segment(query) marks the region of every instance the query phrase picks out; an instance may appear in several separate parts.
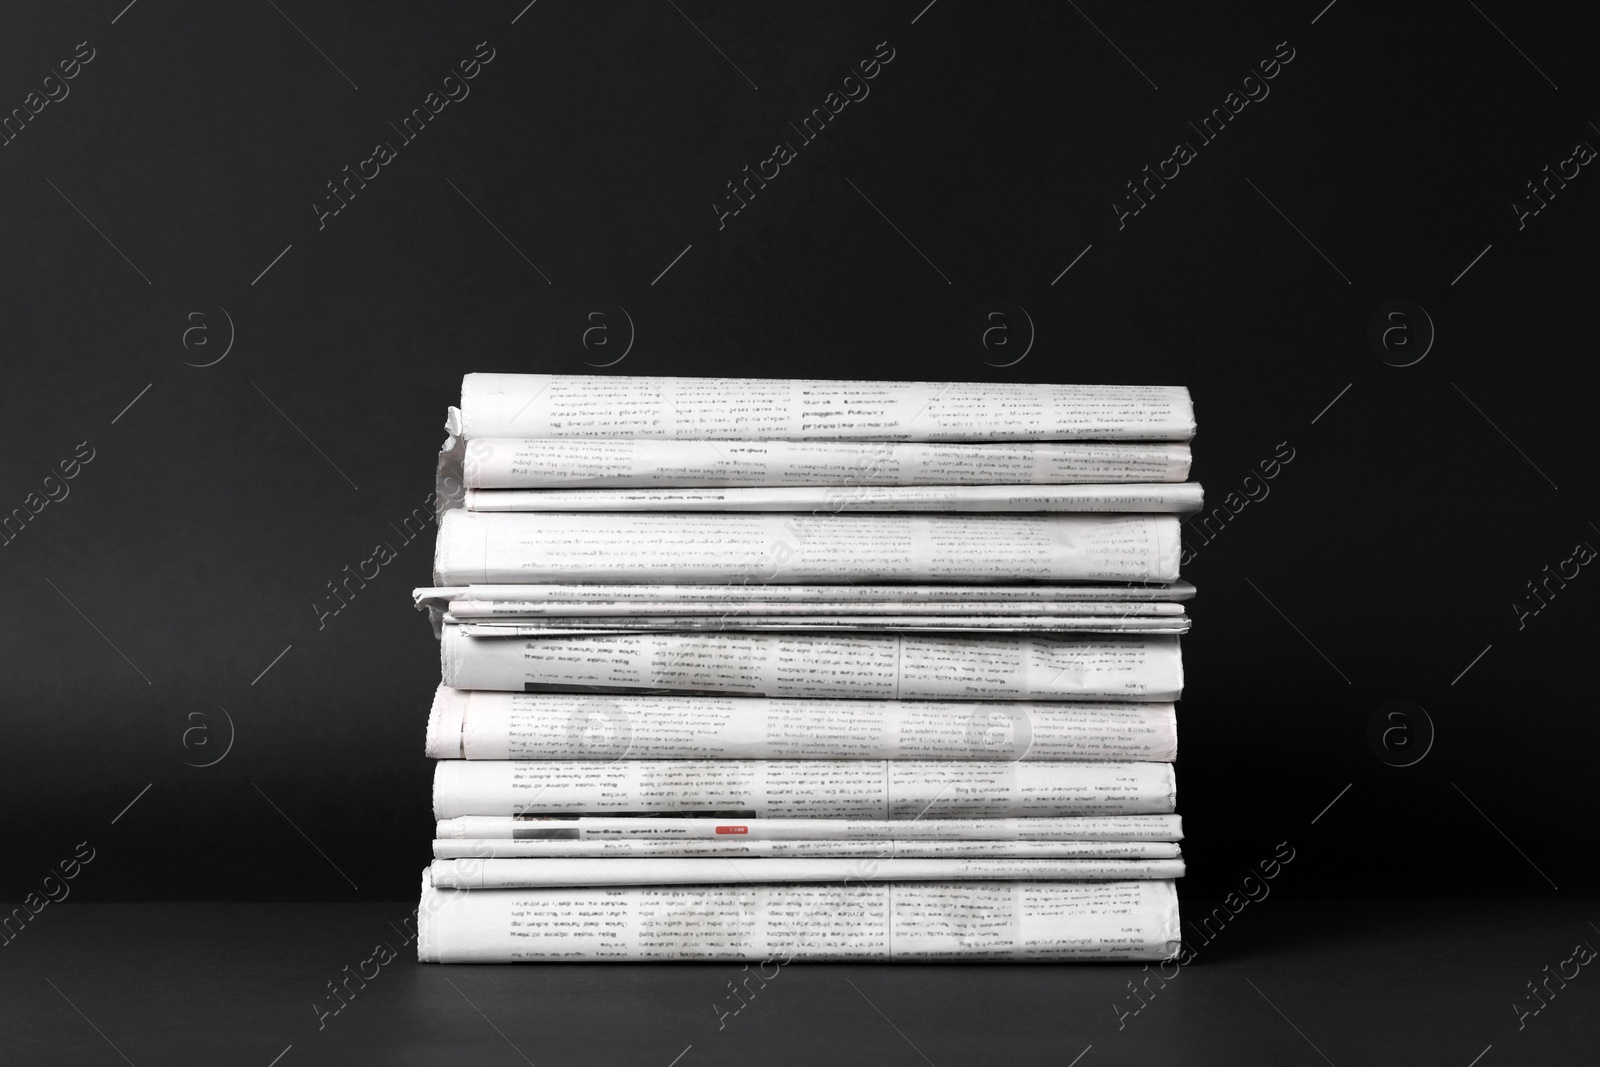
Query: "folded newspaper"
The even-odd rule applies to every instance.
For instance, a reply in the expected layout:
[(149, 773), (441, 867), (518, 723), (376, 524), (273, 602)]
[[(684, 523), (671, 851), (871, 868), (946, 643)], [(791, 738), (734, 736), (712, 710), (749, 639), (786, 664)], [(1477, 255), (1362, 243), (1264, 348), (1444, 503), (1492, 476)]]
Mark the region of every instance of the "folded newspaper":
[(660, 633), (527, 637), (468, 636), (458, 623), (443, 627), (441, 649), (443, 684), (458, 689), (584, 692), (706, 692), (732, 695), (920, 700), (1106, 700), (1173, 701), (1180, 697), (1184, 678), (1177, 636), (947, 636), (910, 634), (824, 635), (722, 633)]
[(1048, 485), (1017, 486), (1000, 485), (880, 487), (837, 486), (800, 488), (640, 489), (466, 489), (463, 506), (469, 511), (492, 512), (783, 512), (833, 514), (841, 512), (983, 512), (1186, 513), (1203, 508), (1203, 491), (1197, 482), (1176, 484)]
[(456, 509), (442, 514), (433, 566), (435, 585), (556, 582), (685, 584), (745, 581), (774, 584), (824, 582), (1171, 582), (1177, 580), (1180, 543), (1178, 519), (1163, 515), (987, 515), (860, 514), (475, 512)]
[[(663, 628), (662, 616), (673, 616), (672, 629), (758, 630), (780, 628), (771, 620), (826, 616), (797, 626), (801, 629), (987, 630), (1012, 629), (1023, 632), (1187, 632), (1189, 621), (1182, 602), (1195, 596), (1190, 582), (1167, 583), (997, 584), (986, 585), (874, 584), (828, 586), (727, 583), (710, 585), (570, 584), (520, 585), (470, 585), (413, 589), (415, 606), (426, 611), (438, 637), (445, 622), (480, 623), (496, 620), (579, 619), (572, 629), (604, 628), (603, 619), (616, 619), (615, 630)], [(1031, 617), (1009, 627), (998, 617)], [(882, 617), (901, 617), (892, 627)]]
[(434, 886), (431, 869), (423, 873), (418, 930), (419, 961), (450, 963), (716, 960), (778, 966), (797, 960), (1001, 960), (1055, 962), (1157, 961), (1172, 958), (1181, 943), (1177, 894), (1172, 880), (1093, 882), (869, 882), (850, 877), (833, 884), (740, 884), (627, 888), (449, 889)]
[(553, 859), (617, 857), (697, 857), (717, 859), (806, 857), (817, 858), (898, 858), (1143, 859), (1176, 859), (1182, 855), (1176, 842), (1134, 841), (1018, 841), (951, 839), (874, 840), (754, 839), (729, 835), (706, 839), (664, 839), (630, 838), (573, 841), (557, 839), (507, 840), (488, 838), (446, 838), (433, 841), (435, 859), (484, 859), (507, 858)]
[(425, 755), (435, 759), (503, 760), (512, 759), (772, 759), (1131, 760), (1172, 762), (1177, 751), (1175, 707), (1170, 703), (1092, 702), (914, 701), (667, 695), (611, 695), (568, 693), (520, 693), (440, 688), (436, 692), (429, 718)]
[(451, 408), (445, 426), (451, 434), (469, 439), (502, 438), (686, 440), (1015, 441), (1189, 441), (1196, 431), (1193, 404), (1184, 387), (997, 383), (850, 381), (474, 373), (464, 376), (460, 408)]
[(743, 616), (652, 616), (637, 618), (601, 617), (461, 619), (448, 612), (441, 618), (441, 624), (459, 624), (458, 632), (465, 637), (572, 636), (594, 633), (666, 632), (817, 633), (916, 633), (1068, 634), (1128, 633), (1182, 635), (1190, 629), (1186, 615), (1165, 618), (1136, 615), (1067, 616), (969, 615), (960, 617), (912, 615), (747, 617)]
[(1187, 443), (1017, 442), (967, 444), (894, 443), (830, 440), (648, 440), (625, 438), (563, 440), (477, 437), (466, 444), (461, 459), (466, 489), (621, 489), (741, 487), (1046, 485), (1181, 482), (1187, 478), (1192, 460)]
[(607, 762), (576, 760), (438, 760), (435, 765), (433, 803), (435, 819), (530, 814), (676, 815), (724, 818), (800, 818), (912, 820), (927, 818), (1010, 818), (1036, 816), (1164, 814), (1175, 811), (1176, 775), (1169, 763), (1119, 761), (1039, 762), (871, 760), (624, 760)]
[(1184, 875), (1182, 859), (988, 858), (898, 858), (887, 855), (891, 849), (880, 849), (880, 855), (871, 858), (765, 857), (744, 858), (720, 857), (485, 858), (435, 859), (431, 865), (433, 884), (440, 888), (486, 889), (507, 888), (707, 884), (723, 882), (758, 883), (840, 882), (848, 878), (864, 881), (1115, 881), (1138, 878), (1171, 879)]
[(761, 841), (932, 841), (943, 840), (1021, 842), (1176, 842), (1183, 839), (1181, 817), (1175, 814), (1004, 818), (923, 818), (908, 820), (802, 818), (695, 818), (664, 811), (659, 817), (552, 815), (464, 816), (437, 821), (435, 838), (458, 840), (601, 842), (626, 840), (703, 842), (733, 839)]
[(970, 585), (958, 584), (893, 584), (777, 585), (729, 583), (709, 584), (474, 584), (413, 589), (413, 602), (420, 609), (449, 610), (454, 603), (467, 602), (483, 606), (486, 611), (511, 615), (635, 613), (666, 604), (700, 603), (705, 611), (756, 610), (751, 604), (781, 604), (806, 614), (815, 603), (914, 605), (920, 613), (942, 604), (961, 612), (966, 604), (994, 602), (1041, 605), (1108, 602), (1148, 604), (1155, 611), (1161, 603), (1191, 600), (1197, 592), (1192, 584), (1181, 580), (1170, 583)]
[(947, 603), (888, 602), (863, 600), (781, 600), (607, 602), (579, 604), (543, 601), (452, 599), (447, 601), (447, 611), (456, 620), (510, 620), (618, 617), (630, 622), (662, 616), (752, 619), (822, 616), (872, 617), (914, 615), (921, 617), (1057, 616), (1135, 618), (1162, 616), (1181, 619), (1186, 611), (1177, 603), (1129, 601), (1082, 601), (996, 600)]

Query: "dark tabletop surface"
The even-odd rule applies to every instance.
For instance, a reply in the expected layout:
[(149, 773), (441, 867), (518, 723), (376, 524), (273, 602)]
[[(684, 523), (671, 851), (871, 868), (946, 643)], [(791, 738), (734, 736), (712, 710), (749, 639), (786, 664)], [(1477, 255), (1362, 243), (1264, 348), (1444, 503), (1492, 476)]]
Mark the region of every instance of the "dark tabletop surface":
[[(1191, 927), (1208, 910), (1207, 902), (1185, 901), (1186, 930), (1196, 958), (1165, 981), (1136, 965), (789, 965), (736, 1001), (727, 984), (748, 974), (732, 964), (443, 966), (415, 964), (407, 902), (347, 904), (76, 904), (47, 905), (0, 953), (0, 1006), (6, 1064), (234, 1064), (293, 1067), (316, 1063), (474, 1064), (632, 1064), (691, 1067), (713, 1064), (1080, 1064), (1479, 1064), (1594, 1064), (1600, 1029), (1600, 978), (1572, 955), (1581, 942), (1600, 946), (1600, 901), (1566, 900), (1311, 902), (1271, 899), (1247, 905), (1207, 939)], [(358, 969), (371, 977), (335, 1015), (326, 984)], [(386, 965), (374, 961), (379, 941), (397, 953)], [(1543, 1007), (1527, 993), (1528, 981), (1542, 981)], [(1128, 992), (1129, 980), (1142, 981), (1143, 1005)]]

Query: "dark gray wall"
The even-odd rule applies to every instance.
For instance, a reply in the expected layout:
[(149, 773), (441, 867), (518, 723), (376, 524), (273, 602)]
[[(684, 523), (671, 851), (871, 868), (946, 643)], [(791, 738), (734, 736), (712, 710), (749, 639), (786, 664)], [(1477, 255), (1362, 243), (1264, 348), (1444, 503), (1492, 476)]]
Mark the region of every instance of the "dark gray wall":
[[(1596, 887), (1591, 762), (1598, 739), (1587, 672), (1600, 579), (1588, 566), (1518, 625), (1523, 584), (1600, 540), (1593, 488), (1593, 241), (1600, 191), (1588, 165), (1520, 224), (1512, 200), (1583, 141), (1600, 147), (1589, 22), (1562, 11), (1447, 4), (1228, 5), (882, 4), (537, 3), (233, 5), (112, 0), (14, 10), (0, 39), (0, 108), (27, 108), (30, 91), (66, 96), (13, 123), (0, 156), (0, 413), (7, 431), (0, 510), (47, 502), (0, 550), (12, 621), (3, 628), (5, 897), (18, 899), (85, 840), (97, 853), (73, 888), (80, 899), (406, 897), (429, 853), (429, 766), (420, 749), (437, 648), (407, 591), (428, 580), (430, 541), (403, 542), (394, 525), (426, 499), (444, 411), (466, 370), (584, 372), (627, 346), (584, 352), (577, 323), (599, 303), (625, 309), (636, 334), (624, 360), (602, 373), (1187, 383), (1199, 404), (1198, 474), (1213, 498), (1263, 492), (1195, 550), (1186, 572), (1198, 585), (1179, 769), (1194, 893), (1223, 894), (1285, 840), (1298, 857), (1277, 892), (1304, 895), (1541, 894)], [(1392, 699), (1425, 707), (1437, 734), (1420, 764), (1388, 767), (1367, 740), (1373, 711)], [(1368, 343), (1369, 318), (1395, 299), (1424, 307), (1438, 336), (1420, 363), (1393, 367)], [(791, 129), (883, 41), (894, 56), (811, 145)], [(393, 129), (482, 41), (494, 56), (410, 144)], [(725, 186), (782, 140), (797, 154), (741, 213), (718, 219)], [(1210, 144), (1194, 128), (1262, 60), (1294, 54)], [(1196, 154), (1136, 216), (1112, 207), (1181, 140)], [(385, 541), (399, 556), (331, 618), (312, 606)], [(382, 142), (396, 154), (335, 216), (325, 186)], [(996, 300), (1027, 310), (1010, 318), (1012, 347), (987, 353), (968, 342), (973, 315)], [(1422, 352), (1427, 329), (1413, 309), (1389, 338), (1391, 363)], [(45, 479), (86, 442), (94, 457), (66, 484)], [(1294, 455), (1266, 485), (1244, 479), (1282, 449)], [(93, 50), (69, 82), (43, 82), (59, 62)]]

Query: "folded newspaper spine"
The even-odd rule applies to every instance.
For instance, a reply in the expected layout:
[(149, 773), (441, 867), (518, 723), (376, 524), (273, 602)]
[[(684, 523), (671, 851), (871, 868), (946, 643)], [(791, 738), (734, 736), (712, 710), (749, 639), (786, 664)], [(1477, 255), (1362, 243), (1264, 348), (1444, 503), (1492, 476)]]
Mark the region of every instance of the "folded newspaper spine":
[(436, 545), (434, 582), (438, 585), (549, 582), (616, 583), (639, 582), (679, 583), (944, 582), (1102, 581), (1167, 583), (1177, 579), (1181, 546), (1178, 519), (1164, 515), (932, 515), (914, 514), (474, 512), (457, 509), (443, 513)]
[(602, 692), (683, 691), (755, 696), (933, 700), (1105, 700), (1174, 701), (1182, 694), (1183, 674), (1178, 638), (1170, 636), (1005, 637), (890, 634), (824, 636), (744, 633), (653, 633), (535, 637), (472, 637), (458, 624), (445, 624), (441, 641), (443, 684), (457, 689)]
[(619, 489), (743, 487), (1047, 485), (1182, 482), (1188, 475), (1192, 458), (1187, 443), (1055, 443), (1021, 442), (974, 444), (882, 443), (851, 441), (784, 441), (589, 439), (584, 440), (479, 438), (468, 441), (461, 457), (466, 489)]
[(435, 819), (528, 814), (627, 814), (914, 820), (925, 818), (1164, 814), (1175, 811), (1175, 776), (1172, 764), (1148, 762), (1040, 762), (864, 760), (629, 760), (605, 762), (577, 760), (437, 760), (433, 793)]
[(587, 842), (626, 840), (677, 841), (881, 841), (1122, 842), (1179, 842), (1182, 838), (1181, 817), (1175, 814), (1158, 815), (1006, 818), (923, 818), (909, 821), (810, 818), (800, 819), (702, 818), (680, 816), (657, 818), (559, 815), (465, 816), (437, 821), (435, 834), (440, 841), (462, 839)]
[(1145, 841), (1095, 841), (881, 840), (758, 840), (727, 836), (709, 839), (627, 839), (578, 841), (562, 840), (436, 839), (433, 848), (435, 859), (557, 858), (644, 857), (699, 857), (719, 859), (762, 857), (873, 858), (1140, 859), (1178, 859), (1181, 853), (1178, 843)]
[(1014, 615), (947, 617), (915, 615), (872, 616), (840, 615), (728, 618), (703, 616), (587, 617), (472, 620), (447, 615), (441, 623), (456, 623), (461, 636), (498, 638), (505, 637), (578, 636), (591, 633), (674, 632), (720, 633), (735, 629), (742, 632), (825, 633), (987, 633), (991, 634), (1078, 633), (1182, 634), (1188, 632), (1188, 617), (1158, 618), (1139, 615), (1111, 615), (1099, 616)]
[(1071, 702), (1067, 703), (834, 700), (668, 695), (613, 696), (569, 693), (521, 693), (463, 690), (439, 687), (430, 713), (425, 754), (430, 758), (467, 760), (762, 759), (1135, 760), (1169, 762), (1177, 757), (1175, 709), (1171, 703)]
[(837, 600), (827, 601), (659, 601), (643, 603), (607, 602), (583, 605), (530, 601), (450, 599), (447, 609), (453, 620), (462, 622), (506, 620), (508, 625), (536, 620), (575, 619), (591, 620), (612, 619), (626, 622), (647, 621), (654, 617), (684, 619), (697, 617), (727, 622), (728, 617), (737, 616), (741, 626), (769, 616), (781, 621), (797, 618), (843, 617), (948, 616), (958, 619), (972, 615), (990, 617), (1084, 617), (1130, 619), (1161, 617), (1182, 618), (1185, 613), (1182, 604), (1126, 601), (1095, 601), (1049, 602), (999, 600), (958, 603), (928, 603)]
[(491, 606), (498, 614), (517, 615), (540, 612), (521, 607), (526, 604), (551, 611), (566, 610), (576, 614), (594, 613), (599, 605), (621, 611), (640, 611), (658, 604), (696, 603), (716, 612), (755, 603), (781, 603), (803, 608), (815, 603), (905, 604), (922, 606), (998, 602), (1021, 604), (1069, 604), (1081, 602), (1123, 602), (1176, 607), (1195, 596), (1195, 586), (1181, 580), (1170, 583), (977, 585), (949, 584), (836, 584), (832, 585), (700, 584), (473, 584), (413, 589), (415, 607), (445, 609), (457, 601)]
[(439, 456), (434, 586), (413, 592), (440, 640), (441, 678), (426, 725), (437, 832), (419, 906), (419, 958), (433, 963), (592, 960), (1162, 960), (1179, 948), (1176, 881), (1185, 871), (1173, 762), (1191, 586), (1179, 578), (1179, 515), (1203, 507), (1202, 487), (1189, 481), (1194, 407), (1180, 387), (468, 374)]
[(1203, 508), (1203, 492), (1197, 483), (1173, 484), (1079, 485), (1042, 485), (1023, 487), (1000, 485), (883, 487), (834, 486), (799, 488), (656, 489), (466, 489), (464, 509), (479, 512), (819, 512), (997, 512), (1170, 513), (1194, 512)]
[(436, 859), (430, 866), (435, 887), (471, 889), (647, 885), (710, 884), (735, 880), (750, 883), (836, 882), (853, 877), (862, 881), (1032, 881), (1049, 880), (1116, 881), (1138, 878), (1169, 879), (1183, 876), (1181, 859), (895, 858), (873, 858), (761, 857), (746, 859), (691, 857), (497, 858)]
[(1177, 895), (1171, 879), (1091, 882), (867, 882), (847, 877), (834, 884), (737, 884), (623, 888), (451, 889), (435, 887), (430, 869), (423, 874), (418, 930), (419, 961), (467, 963), (584, 960), (644, 961), (715, 960), (781, 966), (792, 961), (911, 960), (1152, 961), (1172, 958), (1181, 941)]
[(468, 440), (483, 438), (698, 440), (1001, 441), (1188, 441), (1196, 432), (1192, 401), (1184, 387), (604, 376), (473, 373), (463, 379), (461, 405), (447, 416), (447, 431)]

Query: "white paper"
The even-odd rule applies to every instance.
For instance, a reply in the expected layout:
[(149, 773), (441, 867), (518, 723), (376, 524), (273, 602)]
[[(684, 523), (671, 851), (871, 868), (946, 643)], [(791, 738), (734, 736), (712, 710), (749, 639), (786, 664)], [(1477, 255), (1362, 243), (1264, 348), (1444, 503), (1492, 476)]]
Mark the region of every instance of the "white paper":
[(963, 840), (1124, 842), (1131, 841), (1174, 842), (1183, 839), (1181, 817), (1175, 814), (1004, 818), (923, 818), (914, 820), (802, 819), (727, 819), (679, 817), (670, 812), (664, 817), (550, 816), (546, 815), (468, 816), (438, 821), (435, 832), (438, 839), (483, 839), (586, 842), (613, 840), (703, 841), (707, 839), (869, 841), (900, 840)]
[(747, 858), (657, 857), (455, 859), (436, 860), (431, 864), (435, 887), (469, 889), (650, 885), (688, 885), (736, 882), (837, 882), (846, 879), (893, 882), (982, 880), (1052, 881), (1116, 881), (1141, 878), (1170, 879), (1184, 875), (1182, 859), (1151, 860), (982, 858), (880, 858)]
[(1172, 581), (1178, 577), (1179, 521), (1171, 516), (1072, 515), (770, 514), (655, 514), (488, 513), (453, 510), (442, 515), (435, 554), (435, 585), (559, 582), (629, 583), (692, 583), (745, 580), (758, 583), (861, 582)]
[(521, 693), (461, 690), (439, 687), (428, 720), (426, 755), (436, 759), (896, 759), (1173, 761), (1177, 750), (1175, 711), (1172, 703), (1057, 703), (768, 699), (751, 697)]
[(501, 438), (736, 440), (813, 439), (897, 441), (1131, 440), (1184, 442), (1193, 436), (1196, 422), (1187, 388), (1156, 386), (600, 376), (474, 373), (464, 376), (460, 408), (449, 413), (447, 432), (470, 439)]
[(1050, 859), (1180, 859), (1180, 846), (1173, 842), (1135, 841), (1059, 841), (935, 840), (767, 840), (727, 836), (710, 839), (661, 839), (625, 838), (578, 841), (554, 840), (436, 839), (432, 845), (435, 859), (537, 858), (546, 859), (665, 856), (669, 857), (740, 858), (762, 857), (873, 858), (1013, 858)]
[(825, 615), (866, 617), (904, 615), (929, 616), (1042, 616), (1130, 618), (1141, 617), (1181, 618), (1185, 609), (1177, 603), (1125, 601), (1076, 602), (978, 601), (959, 603), (905, 601), (885, 602), (858, 600), (811, 601), (754, 600), (566, 603), (539, 601), (483, 600), (448, 600), (446, 608), (455, 621), (507, 619), (693, 616), (783, 617)]
[(672, 441), (622, 437), (585, 440), (482, 438), (470, 441), (461, 455), (465, 484), (470, 489), (631, 488), (768, 486), (927, 486), (1179, 482), (1187, 478), (1191, 459), (1189, 445), (1172, 443), (1032, 442), (972, 444), (901, 443), (850, 441)]
[(1073, 618), (1012, 616), (1007, 617), (849, 616), (763, 618), (730, 616), (722, 617), (589, 618), (460, 620), (446, 614), (443, 623), (461, 623), (460, 630), (467, 637), (548, 636), (570, 636), (597, 633), (619, 634), (640, 631), (680, 632), (893, 633), (1086, 634), (1096, 633), (1183, 634), (1189, 632), (1188, 618), (1094, 617)]
[(1183, 676), (1179, 638), (1167, 636), (1022, 637), (913, 635), (838, 635), (649, 633), (560, 637), (467, 637), (458, 625), (446, 625), (441, 640), (442, 682), (451, 688), (519, 691), (689, 691), (756, 696), (926, 700), (1110, 700), (1173, 701), (1181, 696)]
[(1151, 762), (1082, 762), (753, 760), (489, 761), (441, 760), (435, 763), (433, 797), (436, 820), (469, 815), (674, 813), (698, 817), (894, 819), (1159, 814), (1175, 811), (1175, 777), (1172, 764)]
[[(674, 584), (498, 584), (416, 588), (412, 593), (415, 606), (446, 611), (456, 601), (487, 605), (511, 605), (503, 614), (553, 613), (567, 606), (572, 614), (630, 613), (657, 604), (692, 602), (708, 605), (706, 610), (722, 610), (721, 605), (740, 602), (790, 603), (803, 607), (819, 602), (906, 604), (950, 604), (958, 610), (968, 602), (1001, 602), (1021, 604), (1044, 604), (1088, 602), (1178, 602), (1192, 599), (1197, 592), (1191, 582), (1177, 581), (1170, 583), (1101, 584), (958, 585), (799, 584), (772, 585), (729, 583), (692, 585)], [(530, 604), (543, 606), (537, 613), (520, 606)]]
[(464, 508), (480, 512), (782, 512), (834, 514), (849, 512), (1103, 513), (1186, 513), (1200, 510), (1205, 503), (1199, 482), (1165, 484), (1000, 486), (996, 485), (880, 487), (823, 486), (794, 488), (508, 489), (467, 489)]
[(1093, 883), (854, 883), (841, 885), (736, 885), (707, 887), (468, 890), (435, 889), (426, 870), (419, 908), (418, 960), (448, 963), (687, 960), (759, 961), (756, 982), (772, 979), (791, 960), (933, 960), (1152, 961), (1172, 958), (1181, 943), (1178, 901), (1173, 883), (1166, 880)]

